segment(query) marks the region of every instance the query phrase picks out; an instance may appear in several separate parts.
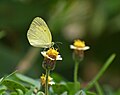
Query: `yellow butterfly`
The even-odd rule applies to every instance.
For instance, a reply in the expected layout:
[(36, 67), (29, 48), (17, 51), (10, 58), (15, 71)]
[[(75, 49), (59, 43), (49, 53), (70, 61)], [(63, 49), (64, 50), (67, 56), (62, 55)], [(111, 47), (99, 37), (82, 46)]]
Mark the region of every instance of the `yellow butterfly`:
[(49, 48), (54, 45), (54, 42), (52, 42), (52, 38), (51, 33), (47, 25), (43, 19), (39, 17), (35, 17), (37, 18), (33, 18), (35, 19), (33, 20), (27, 33), (27, 37), (30, 44), (35, 47), (48, 48)]

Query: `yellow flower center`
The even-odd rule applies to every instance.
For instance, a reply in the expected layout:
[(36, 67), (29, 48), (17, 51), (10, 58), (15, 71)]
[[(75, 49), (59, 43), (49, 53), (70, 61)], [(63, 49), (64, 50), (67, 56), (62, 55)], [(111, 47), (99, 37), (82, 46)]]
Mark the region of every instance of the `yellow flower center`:
[(85, 42), (78, 39), (79, 40), (75, 40), (73, 45), (77, 47), (83, 48), (84, 46), (85, 48)]
[(56, 50), (53, 48), (51, 48), (45, 53), (50, 57), (56, 58), (58, 55), (59, 53), (56, 48)]
[[(41, 78), (40, 76), (41, 80), (41, 84), (44, 85), (45, 85), (46, 79), (46, 75), (42, 74)], [(49, 75), (48, 78), (48, 84), (51, 84), (49, 83), (53, 80), (52, 79)]]

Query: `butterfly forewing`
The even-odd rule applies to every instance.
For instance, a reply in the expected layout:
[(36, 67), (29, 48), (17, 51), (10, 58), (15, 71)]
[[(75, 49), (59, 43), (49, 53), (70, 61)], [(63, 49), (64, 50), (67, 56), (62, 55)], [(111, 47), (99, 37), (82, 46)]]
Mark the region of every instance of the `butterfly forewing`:
[(27, 39), (28, 37), (29, 42), (32, 46), (45, 48), (50, 47), (52, 42), (52, 37), (49, 29), (47, 25), (43, 19), (38, 17), (36, 17), (32, 22), (29, 29), (27, 35)]

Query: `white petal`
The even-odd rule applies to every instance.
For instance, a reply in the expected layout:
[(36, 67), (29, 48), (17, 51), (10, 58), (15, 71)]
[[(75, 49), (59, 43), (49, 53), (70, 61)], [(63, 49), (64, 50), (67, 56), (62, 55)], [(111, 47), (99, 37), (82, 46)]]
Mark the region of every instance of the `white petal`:
[(70, 45), (70, 49), (83, 50), (87, 50), (91, 47), (87, 46), (83, 47), (84, 48), (75, 47), (74, 45)]
[(45, 58), (46, 54), (46, 51), (44, 51), (42, 52), (41, 53)]
[(87, 50), (91, 47), (88, 46), (86, 46), (82, 48), (76, 48), (79, 50)]
[[(52, 60), (56, 60), (50, 57), (46, 54), (46, 51), (44, 51), (40, 53), (43, 55), (43, 56), (48, 58)], [(59, 54), (56, 59), (57, 60), (62, 60), (62, 58)]]
[(48, 83), (50, 84), (51, 85), (55, 84), (56, 83), (52, 81)]
[(56, 59), (57, 60), (62, 60), (62, 58), (59, 54)]
[(74, 45), (70, 45), (70, 49), (76, 49), (76, 47)]
[(56, 60), (50, 57), (46, 54), (46, 51), (44, 51), (40, 53), (45, 57), (49, 58), (51, 60)]

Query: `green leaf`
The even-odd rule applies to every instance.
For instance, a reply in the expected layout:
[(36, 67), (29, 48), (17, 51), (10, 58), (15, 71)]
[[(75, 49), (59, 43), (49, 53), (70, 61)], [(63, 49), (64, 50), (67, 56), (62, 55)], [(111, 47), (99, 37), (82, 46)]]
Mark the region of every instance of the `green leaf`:
[(10, 95), (18, 95), (17, 92), (11, 92)]
[(36, 81), (29, 77), (25, 76), (21, 74), (16, 73), (15, 75), (18, 79), (22, 81), (30, 84), (38, 88), (39, 90), (40, 86), (40, 82), (36, 80)]
[(118, 90), (114, 92), (114, 95), (120, 95), (120, 87)]
[(19, 70), (15, 70), (15, 71), (5, 77), (8, 78), (14, 76), (18, 71)]
[(23, 91), (20, 89), (16, 89), (17, 94), (19, 95), (23, 95)]
[(87, 90), (86, 95), (97, 95), (97, 94), (93, 92), (88, 91)]
[(33, 91), (34, 91), (35, 87), (31, 87), (31, 89), (26, 92), (25, 95), (32, 95)]
[(9, 89), (12, 90), (20, 89), (25, 93), (27, 90), (24, 86), (17, 82), (12, 80), (6, 79), (1, 83), (4, 85)]
[(58, 94), (58, 95), (63, 93), (63, 92), (67, 91), (67, 89), (65, 85), (63, 84), (54, 84), (56, 85), (52, 85), (52, 86), (54, 93)]
[(73, 95), (78, 91), (80, 90), (80, 83), (79, 82), (73, 83), (74, 82), (69, 82), (68, 81), (67, 86), (69, 93), (69, 95)]
[(2, 95), (6, 89), (0, 89), (0, 95)]
[(81, 90), (79, 91), (74, 95), (86, 95), (86, 94), (83, 90)]
[(87, 90), (88, 90), (93, 87), (93, 85), (97, 82), (107, 69), (111, 63), (112, 63), (116, 56), (117, 55), (113, 53), (107, 60), (101, 69), (98, 73), (93, 79), (91, 82), (89, 82), (88, 86), (84, 89)]
[(17, 72), (17, 70), (8, 75), (6, 75), (0, 79), (0, 84), (6, 79), (8, 79), (12, 76)]
[(97, 91), (99, 95), (103, 95), (103, 91), (101, 87), (97, 81), (95, 84), (95, 86)]
[(35, 95), (45, 95), (44, 92), (40, 91)]
[(5, 78), (6, 77), (2, 77), (0, 80), (0, 85), (2, 82)]
[(61, 94), (62, 95), (68, 95), (68, 92), (66, 91)]
[(0, 95), (2, 95), (3, 94), (5, 90), (6, 90), (8, 89), (4, 86), (0, 86)]
[(51, 76), (53, 78), (55, 82), (60, 83), (62, 81), (67, 80), (61, 76), (60, 75), (56, 73), (52, 73)]

